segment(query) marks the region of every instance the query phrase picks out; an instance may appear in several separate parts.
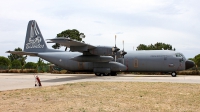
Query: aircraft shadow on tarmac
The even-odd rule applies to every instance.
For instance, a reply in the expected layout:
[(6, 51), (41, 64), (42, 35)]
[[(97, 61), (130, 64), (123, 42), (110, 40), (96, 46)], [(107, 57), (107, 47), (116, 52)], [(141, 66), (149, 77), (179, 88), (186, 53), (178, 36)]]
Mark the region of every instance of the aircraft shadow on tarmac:
[[(74, 76), (75, 75), (68, 75), (66, 76), (71, 76), (73, 77), (69, 77), (57, 78), (46, 80), (41, 80), (41, 82), (60, 82), (69, 81), (78, 80), (92, 78), (100, 78), (96, 76), (92, 75), (89, 76), (79, 75)], [(172, 77), (169, 75), (120, 75), (116, 76), (101, 76), (101, 77), (102, 78), (107, 77), (114, 77), (112, 78), (117, 77)]]
[(116, 77), (171, 77), (171, 75), (119, 75)]
[(60, 78), (45, 80), (41, 80), (41, 82), (63, 82), (67, 81), (78, 80), (90, 78), (97, 77), (95, 76), (75, 76), (71, 77), (68, 77)]
[[(1, 76), (25, 76), (30, 75), (34, 76), (35, 75), (39, 75), (35, 73), (2, 73)], [(8, 75), (9, 74), (11, 75)]]

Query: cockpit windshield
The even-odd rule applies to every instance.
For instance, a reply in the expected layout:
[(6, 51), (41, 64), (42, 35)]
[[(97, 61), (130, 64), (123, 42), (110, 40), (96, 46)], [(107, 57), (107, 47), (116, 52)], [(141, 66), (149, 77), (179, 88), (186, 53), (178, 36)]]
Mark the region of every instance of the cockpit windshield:
[(177, 56), (175, 57), (183, 57), (182, 54), (178, 53), (174, 54)]
[(177, 53), (174, 55), (178, 58), (182, 58), (180, 60), (180, 62), (183, 62), (185, 59), (184, 55), (181, 53)]

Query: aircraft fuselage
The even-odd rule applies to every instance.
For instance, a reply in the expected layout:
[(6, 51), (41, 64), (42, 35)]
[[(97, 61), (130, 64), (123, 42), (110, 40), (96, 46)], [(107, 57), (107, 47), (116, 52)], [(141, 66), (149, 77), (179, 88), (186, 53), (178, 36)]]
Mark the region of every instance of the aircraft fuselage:
[[(124, 57), (124, 61), (123, 62), (123, 58), (119, 58), (118, 57), (117, 62), (123, 64), (127, 67), (126, 70), (122, 70), (122, 71), (129, 72), (139, 72), (143, 71), (152, 72), (169, 72), (185, 70), (185, 64), (186, 60), (184, 56), (182, 54), (175, 51), (162, 50), (164, 51), (158, 50), (160, 51), (131, 51)], [(79, 62), (72, 60), (70, 60), (74, 57), (81, 55), (83, 53), (71, 52), (45, 52), (43, 53), (39, 53), (38, 56), (44, 59), (61, 67), (68, 70), (73, 71), (93, 71), (94, 68), (98, 68), (102, 67), (105, 68), (109, 68), (113, 66), (114, 65), (110, 65), (110, 66), (101, 62), (102, 63), (94, 62)], [(114, 60), (110, 63), (116, 63)], [(113, 71), (114, 69), (110, 70)], [(107, 63), (109, 62), (104, 62)]]
[(37, 56), (70, 71), (89, 71), (94, 72), (96, 76), (106, 75), (116, 76), (118, 72), (122, 71), (127, 72), (171, 72), (173, 77), (177, 76), (176, 75), (176, 71), (179, 71), (191, 68), (195, 65), (193, 61), (186, 60), (183, 54), (175, 51), (165, 50), (140, 51), (131, 51), (127, 52), (123, 50), (120, 51), (120, 49), (116, 47), (116, 40), (114, 47), (110, 46), (96, 46), (88, 44), (71, 39), (68, 37), (62, 37), (51, 39), (47, 39), (50, 40), (46, 43), (58, 43), (63, 46), (70, 49), (71, 52), (67, 52), (48, 48), (37, 23), (35, 20), (32, 20), (28, 23), (26, 36), (24, 46), (24, 51), (7, 51), (7, 53), (17, 54), (20, 55), (24, 55)]

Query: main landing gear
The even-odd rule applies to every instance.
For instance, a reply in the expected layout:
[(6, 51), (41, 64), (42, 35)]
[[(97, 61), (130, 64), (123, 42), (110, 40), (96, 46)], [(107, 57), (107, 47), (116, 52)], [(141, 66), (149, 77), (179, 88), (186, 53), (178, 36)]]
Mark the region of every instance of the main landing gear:
[(95, 73), (96, 76), (117, 76), (117, 73), (116, 72), (113, 72), (109, 73)]

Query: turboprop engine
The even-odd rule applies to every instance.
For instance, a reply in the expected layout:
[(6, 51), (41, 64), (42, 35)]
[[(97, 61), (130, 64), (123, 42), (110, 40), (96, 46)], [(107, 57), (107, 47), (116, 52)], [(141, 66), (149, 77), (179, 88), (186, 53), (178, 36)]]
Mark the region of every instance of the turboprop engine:
[(88, 50), (90, 51), (88, 52), (94, 55), (108, 56), (113, 56), (113, 53), (112, 48), (114, 47), (104, 46), (97, 46), (96, 48)]

